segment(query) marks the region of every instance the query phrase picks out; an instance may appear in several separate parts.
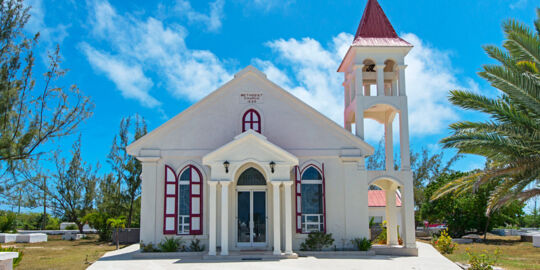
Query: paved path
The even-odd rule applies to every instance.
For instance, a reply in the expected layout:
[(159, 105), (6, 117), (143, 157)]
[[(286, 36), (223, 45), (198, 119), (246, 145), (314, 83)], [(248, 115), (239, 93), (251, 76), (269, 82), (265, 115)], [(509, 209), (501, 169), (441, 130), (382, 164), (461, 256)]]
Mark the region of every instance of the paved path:
[(460, 270), (460, 268), (440, 254), (430, 245), (425, 243), (417, 242), (419, 253), (419, 257), (404, 257), (382, 256), (380, 255), (371, 257), (350, 259), (346, 258), (332, 259), (320, 259), (312, 257), (303, 257), (296, 259), (287, 259), (279, 261), (217, 261), (201, 260), (193, 261), (174, 259), (170, 259), (136, 260), (131, 258), (132, 254), (138, 251), (139, 245), (133, 245), (117, 251), (108, 252), (96, 262), (89, 267), (90, 270), (105, 269), (124, 269), (128, 270), (149, 269), (171, 269), (194, 270), (198, 269), (235, 270), (252, 270), (281, 269), (279, 270), (298, 269), (314, 270), (323, 269), (366, 269), (387, 270), (401, 269), (430, 270), (434, 269), (441, 270)]

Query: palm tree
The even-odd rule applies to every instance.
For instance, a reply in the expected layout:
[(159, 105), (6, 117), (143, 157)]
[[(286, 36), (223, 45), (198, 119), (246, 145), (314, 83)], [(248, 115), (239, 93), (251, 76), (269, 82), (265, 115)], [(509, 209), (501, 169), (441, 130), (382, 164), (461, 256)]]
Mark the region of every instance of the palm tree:
[(120, 227), (121, 229), (125, 228), (125, 224), (126, 222), (124, 218), (122, 217), (118, 218), (110, 218), (107, 220), (107, 224), (115, 229), (116, 239), (116, 248), (118, 251), (119, 247), (119, 231)]
[(486, 113), (489, 120), (477, 122), (463, 121), (449, 125), (453, 133), (441, 141), (445, 148), (457, 148), (460, 153), (476, 154), (487, 158), (488, 164), (485, 169), (459, 179), (441, 188), (431, 199), (436, 199), (450, 192), (462, 193), (474, 191), (479, 185), (490, 183), (497, 185), (491, 195), (486, 214), (514, 200), (525, 201), (540, 194), (540, 71), (540, 9), (536, 9), (535, 32), (516, 20), (508, 20), (502, 24), (506, 39), (503, 44), (504, 49), (493, 46), (484, 46), (484, 50), (492, 58), (498, 61), (498, 64), (484, 65), (479, 75), (489, 81), (493, 86), (501, 91), (500, 97), (492, 98), (468, 91), (452, 90), (448, 99), (454, 104), (465, 109)]

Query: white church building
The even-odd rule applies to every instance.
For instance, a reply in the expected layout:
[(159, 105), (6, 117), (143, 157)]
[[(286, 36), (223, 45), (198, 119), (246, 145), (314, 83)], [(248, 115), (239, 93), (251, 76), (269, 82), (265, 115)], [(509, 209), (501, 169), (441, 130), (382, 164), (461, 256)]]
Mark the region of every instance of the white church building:
[[(265, 74), (250, 65), (240, 71), (228, 82), (162, 125), (130, 145), (127, 152), (142, 162), (141, 242), (157, 244), (168, 237), (180, 237), (186, 240), (198, 238), (205, 244), (208, 255), (228, 255), (232, 252), (247, 250), (271, 251), (276, 255), (287, 255), (297, 251), (310, 232), (321, 231), (332, 234), (337, 248), (351, 248), (351, 239), (370, 236), (368, 195), (369, 185), (376, 185), (384, 191), (383, 209), (388, 228), (387, 245), (398, 246), (398, 222), (404, 249), (415, 250), (415, 235), (413, 183), (409, 154), (409, 133), (404, 58), (413, 46), (399, 37), (376, 0), (369, 0), (353, 41), (337, 71), (344, 74), (344, 127), (339, 125), (268, 79)], [(375, 171), (366, 170), (366, 159), (375, 149), (364, 141), (364, 135), (371, 131), (364, 129), (364, 119), (373, 119), (385, 127), (386, 169)], [(392, 130), (394, 120), (399, 122), (400, 169), (394, 168)]]

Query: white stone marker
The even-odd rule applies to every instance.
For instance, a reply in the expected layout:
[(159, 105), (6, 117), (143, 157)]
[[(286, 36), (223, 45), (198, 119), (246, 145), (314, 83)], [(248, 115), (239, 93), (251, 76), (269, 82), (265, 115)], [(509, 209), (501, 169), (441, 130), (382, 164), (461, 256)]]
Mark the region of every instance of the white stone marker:
[(0, 243), (6, 243), (15, 242), (17, 234), (0, 233)]
[(18, 234), (16, 238), (16, 242), (19, 243), (30, 243), (43, 242), (47, 242), (47, 235), (43, 233), (32, 233), (28, 234)]

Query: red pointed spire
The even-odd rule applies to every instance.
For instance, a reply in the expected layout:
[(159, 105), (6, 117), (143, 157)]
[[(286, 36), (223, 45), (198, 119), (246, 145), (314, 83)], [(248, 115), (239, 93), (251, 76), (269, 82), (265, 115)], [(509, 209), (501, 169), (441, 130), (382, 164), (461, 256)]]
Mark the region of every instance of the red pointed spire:
[(360, 23), (355, 36), (355, 40), (359, 37), (363, 37), (370, 38), (368, 37), (383, 38), (399, 38), (390, 22), (379, 4), (376, 0), (369, 0), (366, 6)]
[(353, 42), (353, 46), (411, 46), (411, 45), (399, 37), (379, 4), (376, 0), (368, 0), (367, 4), (365, 8)]

